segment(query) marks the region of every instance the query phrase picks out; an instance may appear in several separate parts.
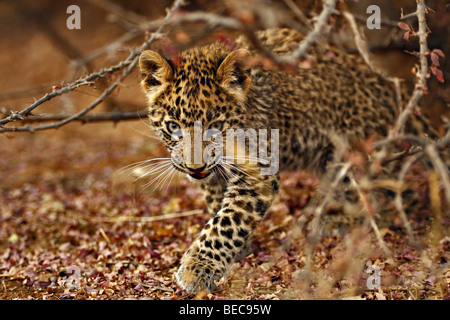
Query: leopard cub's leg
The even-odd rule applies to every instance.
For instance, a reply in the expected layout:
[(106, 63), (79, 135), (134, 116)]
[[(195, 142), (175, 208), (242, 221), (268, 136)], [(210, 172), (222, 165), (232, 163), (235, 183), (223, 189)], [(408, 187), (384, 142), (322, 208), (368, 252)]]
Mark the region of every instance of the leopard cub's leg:
[[(261, 174), (258, 170), (254, 170), (249, 175), (235, 174), (228, 182), (222, 202), (222, 206), (215, 216), (210, 219), (198, 237), (182, 258), (181, 265), (176, 275), (178, 283), (182, 288), (189, 292), (197, 292), (205, 288), (209, 292), (218, 289), (217, 282), (223, 277), (227, 277), (232, 265), (242, 254), (252, 234), (277, 195), (279, 180), (277, 175), (270, 176)], [(252, 171), (249, 168), (246, 172)]]
[[(227, 185), (223, 184), (223, 178), (222, 181), (218, 180), (219, 181), (213, 180), (208, 183), (204, 183), (200, 185), (204, 193), (208, 211), (212, 219), (218, 213), (222, 207), (222, 203)], [(252, 244), (251, 237), (249, 237), (242, 249), (239, 255), (236, 256), (234, 260), (237, 261), (249, 255), (252, 251)]]
[(226, 189), (226, 182), (223, 178), (215, 175), (212, 179), (207, 182), (200, 184), (200, 186), (203, 191), (208, 211), (212, 219), (219, 211), (222, 207), (223, 200)]

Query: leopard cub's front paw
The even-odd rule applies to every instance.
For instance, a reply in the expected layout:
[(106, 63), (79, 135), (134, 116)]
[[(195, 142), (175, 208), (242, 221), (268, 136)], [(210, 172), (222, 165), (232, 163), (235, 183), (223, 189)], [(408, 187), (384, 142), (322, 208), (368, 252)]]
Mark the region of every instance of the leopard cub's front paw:
[(183, 258), (182, 263), (176, 275), (177, 281), (180, 287), (189, 293), (196, 293), (205, 290), (209, 292), (215, 291), (221, 288), (219, 284), (222, 277), (226, 277), (226, 268), (220, 265), (217, 261), (206, 256), (192, 255), (191, 256), (187, 252)]

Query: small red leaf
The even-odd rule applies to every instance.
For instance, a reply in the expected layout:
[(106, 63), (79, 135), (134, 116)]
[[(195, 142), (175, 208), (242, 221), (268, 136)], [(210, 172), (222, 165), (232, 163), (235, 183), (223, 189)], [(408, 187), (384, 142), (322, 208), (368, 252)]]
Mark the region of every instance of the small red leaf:
[(440, 66), (439, 57), (434, 51), (431, 54), (431, 58), (433, 65), (437, 66), (436, 67)]
[(406, 31), (404, 34), (403, 39), (407, 41), (409, 41), (410, 35), (410, 31)]
[(444, 79), (443, 74), (441, 70), (434, 66), (431, 66), (430, 69), (432, 72), (441, 83), (444, 83)]
[(444, 58), (445, 56), (445, 55), (442, 50), (438, 49), (433, 49), (433, 52), (440, 56)]
[(405, 23), (401, 22), (398, 22), (398, 26), (403, 30), (409, 31), (411, 30), (410, 26)]

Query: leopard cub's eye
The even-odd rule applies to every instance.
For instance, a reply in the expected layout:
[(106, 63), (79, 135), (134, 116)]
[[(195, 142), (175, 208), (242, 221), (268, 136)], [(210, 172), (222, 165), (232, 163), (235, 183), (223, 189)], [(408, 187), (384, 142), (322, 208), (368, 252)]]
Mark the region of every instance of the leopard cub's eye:
[(166, 127), (170, 134), (171, 133), (172, 133), (180, 129), (180, 127), (177, 123), (170, 121), (171, 122), (167, 122)]
[(209, 129), (213, 129), (221, 131), (222, 130), (224, 126), (224, 122), (222, 121), (217, 121), (213, 123), (209, 126)]

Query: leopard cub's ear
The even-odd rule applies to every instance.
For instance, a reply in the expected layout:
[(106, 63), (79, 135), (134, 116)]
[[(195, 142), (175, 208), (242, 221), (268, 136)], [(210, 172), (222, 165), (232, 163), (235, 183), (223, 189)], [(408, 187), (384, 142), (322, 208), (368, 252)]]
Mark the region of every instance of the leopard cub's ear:
[(250, 57), (250, 51), (243, 49), (237, 49), (229, 54), (221, 63), (217, 71), (216, 77), (220, 84), (239, 100), (244, 101), (247, 92), (251, 85), (250, 68), (248, 65), (248, 61)]
[(165, 59), (158, 53), (154, 51), (148, 50), (142, 53), (139, 60), (139, 65), (141, 73), (141, 85), (148, 98), (150, 103), (152, 103), (154, 98), (163, 91), (172, 76), (172, 68), (166, 59)]

